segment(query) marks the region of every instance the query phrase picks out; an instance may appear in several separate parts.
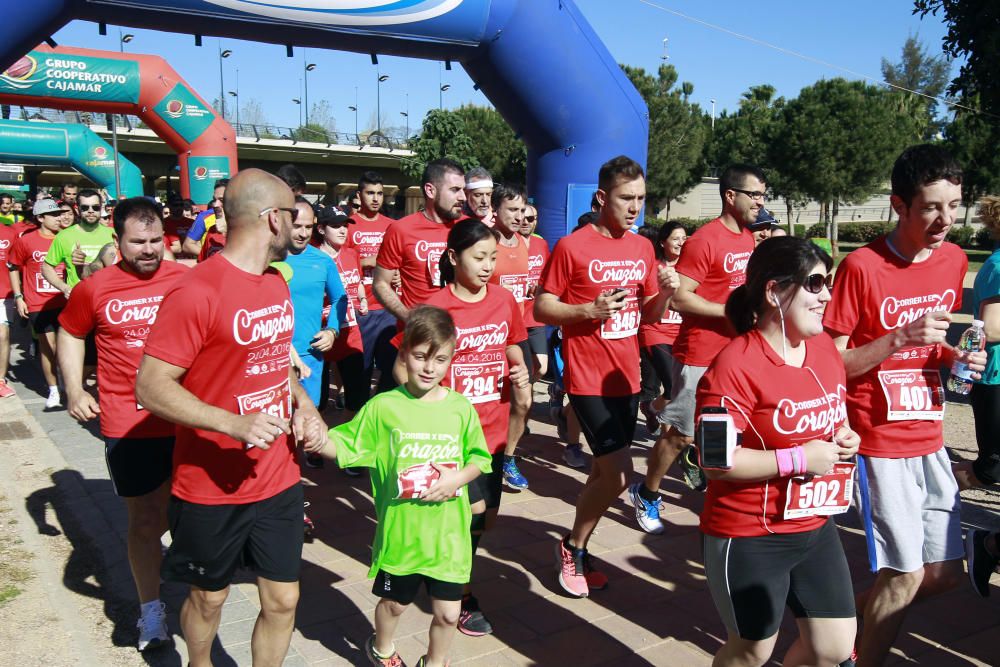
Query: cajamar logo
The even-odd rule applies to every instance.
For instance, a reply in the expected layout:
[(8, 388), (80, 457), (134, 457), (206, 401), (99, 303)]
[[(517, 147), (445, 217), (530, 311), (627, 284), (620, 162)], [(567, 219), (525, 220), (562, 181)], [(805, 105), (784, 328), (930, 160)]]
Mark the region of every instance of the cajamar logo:
[(185, 104), (179, 100), (173, 99), (167, 102), (165, 109), (167, 115), (173, 118), (179, 118), (183, 115)]
[(5, 71), (0, 76), (0, 82), (10, 87), (18, 89), (25, 89), (30, 87), (42, 79), (34, 80), (30, 78), (38, 71), (38, 64), (35, 58), (29, 55), (25, 55), (19, 59)]

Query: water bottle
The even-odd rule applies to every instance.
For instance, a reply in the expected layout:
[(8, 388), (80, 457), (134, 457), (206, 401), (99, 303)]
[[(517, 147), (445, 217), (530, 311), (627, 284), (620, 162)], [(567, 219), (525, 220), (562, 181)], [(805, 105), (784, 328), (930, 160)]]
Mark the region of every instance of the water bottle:
[[(966, 363), (957, 360), (953, 363), (947, 386), (950, 391), (960, 395), (969, 395), (973, 382), (971, 371)], [(962, 335), (956, 350), (960, 352), (972, 352), (984, 350), (986, 339), (984, 328), (984, 322), (980, 320), (973, 320), (973, 324)]]

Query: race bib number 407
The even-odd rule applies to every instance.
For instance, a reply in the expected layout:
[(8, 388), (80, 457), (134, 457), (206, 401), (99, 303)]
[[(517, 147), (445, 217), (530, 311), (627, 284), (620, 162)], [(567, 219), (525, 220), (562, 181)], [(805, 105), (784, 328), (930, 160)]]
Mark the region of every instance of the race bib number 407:
[(940, 375), (937, 370), (916, 369), (912, 370), (895, 370), (879, 371), (878, 378), (888, 406), (887, 417), (888, 421), (913, 420), (923, 420), (942, 421), (944, 414), (944, 394)]

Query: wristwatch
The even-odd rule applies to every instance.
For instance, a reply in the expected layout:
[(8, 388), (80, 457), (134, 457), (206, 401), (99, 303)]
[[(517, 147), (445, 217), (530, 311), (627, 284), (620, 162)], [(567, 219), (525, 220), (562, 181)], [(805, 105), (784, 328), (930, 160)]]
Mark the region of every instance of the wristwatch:
[(23, 298), (23, 294), (19, 293), (15, 293), (14, 295), (13, 293), (13, 298), (16, 299)]

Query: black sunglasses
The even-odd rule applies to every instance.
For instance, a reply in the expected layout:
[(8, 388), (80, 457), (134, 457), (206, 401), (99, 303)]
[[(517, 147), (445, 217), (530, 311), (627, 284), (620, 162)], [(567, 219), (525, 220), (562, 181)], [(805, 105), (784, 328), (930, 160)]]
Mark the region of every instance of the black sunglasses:
[(536, 216), (525, 216), (524, 219), (527, 222), (531, 223), (535, 221), (536, 220)]
[(79, 211), (100, 211), (102, 207), (101, 205), (79, 205)]
[(359, 210), (361, 207), (361, 205), (359, 204), (352, 203), (351, 206), (352, 209)]
[(811, 293), (816, 294), (821, 293), (824, 287), (832, 291), (833, 287), (833, 274), (814, 273), (807, 276), (802, 285), (805, 290)]

